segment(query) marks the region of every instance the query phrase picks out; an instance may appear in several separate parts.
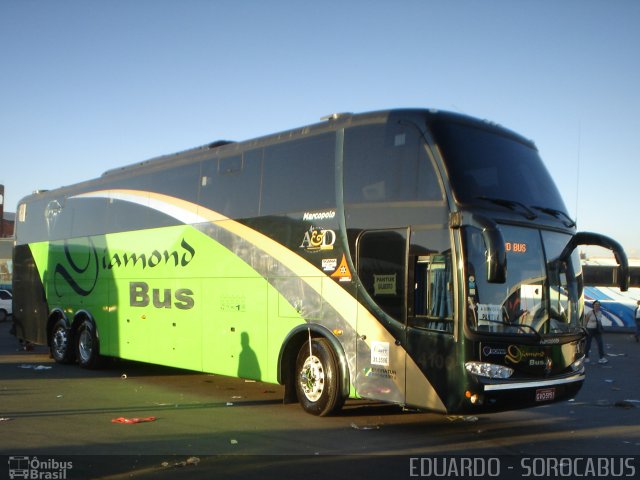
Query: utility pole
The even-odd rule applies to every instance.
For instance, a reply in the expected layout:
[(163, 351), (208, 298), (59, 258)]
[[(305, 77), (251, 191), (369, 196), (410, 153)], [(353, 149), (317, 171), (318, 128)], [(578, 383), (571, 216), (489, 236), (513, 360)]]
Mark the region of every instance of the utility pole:
[(4, 185), (0, 185), (0, 238), (4, 238)]

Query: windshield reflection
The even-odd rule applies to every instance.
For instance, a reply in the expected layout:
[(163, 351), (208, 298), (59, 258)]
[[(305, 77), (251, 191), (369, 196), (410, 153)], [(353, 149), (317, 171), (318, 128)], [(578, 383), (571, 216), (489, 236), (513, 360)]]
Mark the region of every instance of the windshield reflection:
[[(480, 229), (470, 227), (464, 230), (464, 244), (466, 260), (465, 273), (467, 292), (467, 322), (473, 331), (497, 334), (540, 336), (550, 334), (574, 333), (579, 330), (579, 319), (581, 315), (582, 281), (578, 254), (574, 253), (569, 259), (562, 260), (558, 258), (571, 236), (552, 232), (541, 232), (531, 229), (501, 226), (507, 253), (507, 281), (503, 284), (487, 283), (485, 249)], [(545, 255), (548, 260), (545, 264)]]

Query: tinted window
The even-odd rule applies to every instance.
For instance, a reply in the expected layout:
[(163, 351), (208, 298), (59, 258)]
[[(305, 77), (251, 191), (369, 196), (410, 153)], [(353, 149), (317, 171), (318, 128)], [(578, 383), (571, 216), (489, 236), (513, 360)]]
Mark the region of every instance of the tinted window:
[(201, 183), (200, 204), (208, 208), (231, 218), (247, 218), (257, 216), (259, 203), (261, 163), (262, 150), (243, 153), (245, 154), (219, 159), (214, 159), (203, 162)]
[[(131, 201), (114, 200), (109, 203), (107, 220), (110, 232), (114, 232), (155, 228), (166, 226), (179, 225), (182, 221), (162, 212), (168, 211), (174, 199), (186, 200), (195, 204), (197, 200), (200, 177), (200, 164), (188, 164), (160, 170), (155, 170), (147, 173), (143, 171), (135, 175), (123, 176), (112, 181), (108, 188), (131, 190), (139, 192), (135, 197), (135, 202)], [(152, 204), (154, 208), (150, 208), (150, 198), (155, 192), (171, 197)]]
[(147, 176), (142, 177), (144, 185), (139, 189), (159, 193), (191, 202), (196, 203), (198, 195), (198, 188), (200, 176), (200, 164), (191, 164), (189, 165), (183, 165), (151, 173)]
[(582, 279), (578, 254), (574, 253), (569, 262), (559, 258), (571, 236), (554, 232), (545, 232), (505, 225), (501, 225), (507, 252), (508, 273), (505, 284), (488, 283), (486, 273), (486, 250), (481, 230), (471, 227), (463, 228), (463, 244), (465, 260), (465, 280), (463, 284), (467, 290), (467, 320), (471, 328), (478, 331), (515, 335), (530, 335), (566, 333), (579, 331), (579, 320), (582, 314)]
[(77, 198), (75, 199), (67, 199), (66, 203), (65, 210), (70, 210), (72, 215), (71, 233), (71, 237), (81, 237), (102, 234), (106, 232), (107, 224), (107, 214), (108, 200), (103, 198)]
[(135, 203), (116, 200), (109, 202), (109, 209), (107, 217), (107, 223), (110, 233), (123, 232), (130, 230), (141, 230), (145, 228), (151, 228), (156, 226), (149, 221), (150, 212), (148, 206), (144, 205), (139, 205)]
[(436, 230), (416, 231), (412, 232), (409, 254), (410, 281), (408, 285), (413, 286), (413, 306), (409, 320), (411, 326), (444, 332), (453, 333), (453, 290), (450, 237), (448, 229), (443, 228)]
[(92, 198), (68, 198), (60, 197), (56, 199), (40, 200), (27, 204), (25, 214), (25, 222), (19, 222), (18, 233), (20, 237), (20, 243), (38, 241), (47, 239), (54, 240), (103, 234), (107, 229), (107, 210), (108, 200)]
[(475, 127), (453, 123), (437, 122), (431, 126), (436, 142), (445, 161), (456, 197), (459, 202), (466, 204), (479, 203), (478, 197), (498, 197), (502, 199), (517, 201), (528, 206), (540, 206), (552, 208), (566, 212), (565, 206), (553, 181), (541, 160), (536, 149), (511, 137)]
[(358, 274), (364, 288), (371, 297), (388, 315), (399, 321), (403, 321), (405, 298), (405, 279), (406, 231), (390, 231), (372, 231), (364, 232), (359, 239), (358, 250)]
[(67, 208), (67, 199), (61, 197), (61, 198), (48, 201), (43, 211), (46, 229), (49, 239), (54, 240), (69, 238), (73, 222), (73, 208)]
[[(39, 241), (47, 240), (51, 232), (50, 224), (47, 222), (46, 213), (47, 205), (52, 201), (52, 199), (35, 199), (28, 203), (23, 203), (19, 205), (16, 225), (16, 244), (19, 245)], [(62, 197), (58, 203), (65, 201)]]
[(348, 128), (345, 132), (344, 153), (345, 203), (389, 202), (427, 200), (442, 200), (442, 194), (436, 174), (427, 156), (418, 131), (415, 127), (401, 125), (397, 123)]
[(335, 206), (334, 156), (335, 152), (335, 133), (328, 133), (272, 146), (265, 149), (263, 185), (261, 208), (261, 214), (265, 215), (288, 212), (296, 212), (308, 210), (319, 210)]

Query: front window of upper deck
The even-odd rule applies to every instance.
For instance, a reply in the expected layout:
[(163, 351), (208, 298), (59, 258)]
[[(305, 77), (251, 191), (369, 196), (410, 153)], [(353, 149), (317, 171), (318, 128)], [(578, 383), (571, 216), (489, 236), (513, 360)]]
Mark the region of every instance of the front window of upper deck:
[(583, 291), (582, 277), (577, 253), (573, 253), (569, 259), (558, 258), (571, 236), (563, 234), (509, 226), (500, 226), (505, 239), (507, 254), (507, 280), (504, 284), (487, 283), (485, 249), (481, 230), (470, 227), (464, 229), (465, 280), (467, 304), (467, 321), (470, 328), (478, 332), (513, 335), (536, 335), (574, 333), (580, 330), (581, 302)]
[(456, 199), (459, 204), (480, 206), (484, 208), (501, 208), (508, 207), (528, 215), (541, 213), (541, 208), (548, 209), (547, 212), (557, 212), (566, 219), (566, 210), (561, 196), (533, 144), (501, 130), (445, 121), (435, 121), (429, 126), (447, 169)]

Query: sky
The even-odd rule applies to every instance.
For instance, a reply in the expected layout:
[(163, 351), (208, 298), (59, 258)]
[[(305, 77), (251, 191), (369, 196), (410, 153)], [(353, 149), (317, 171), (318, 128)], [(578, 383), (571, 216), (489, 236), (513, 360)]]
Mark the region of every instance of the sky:
[(277, 0), (0, 0), (0, 184), (5, 185), (5, 211), (15, 212), (19, 199), (38, 189), (50, 189), (100, 176), (106, 170), (223, 139), (242, 140), (318, 122), (321, 117), (337, 112), (361, 112), (400, 107), (435, 108), (486, 118), (533, 139), (580, 230), (600, 232), (621, 242), (629, 257), (640, 257), (640, 223), (638, 216), (640, 169), (640, 3), (636, 0), (394, 0), (324, 0), (320, 2)]

